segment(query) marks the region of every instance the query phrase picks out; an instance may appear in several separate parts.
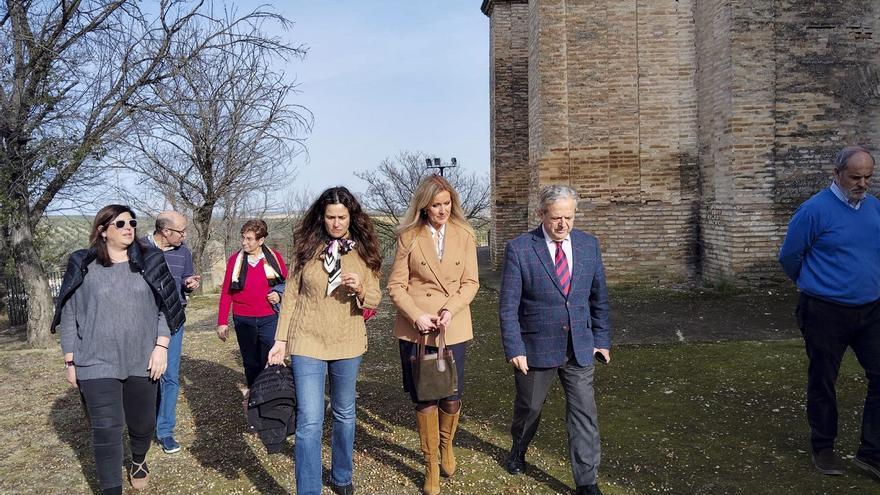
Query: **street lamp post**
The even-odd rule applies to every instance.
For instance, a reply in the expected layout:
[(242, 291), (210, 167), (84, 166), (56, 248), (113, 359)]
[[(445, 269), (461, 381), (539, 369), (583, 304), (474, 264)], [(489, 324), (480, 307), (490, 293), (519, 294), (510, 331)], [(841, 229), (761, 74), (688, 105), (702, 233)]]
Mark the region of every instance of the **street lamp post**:
[(441, 164), (441, 159), (437, 157), (432, 158), (426, 158), (426, 168), (430, 169), (434, 168), (438, 169), (441, 177), (445, 176), (444, 175), (444, 170), (448, 168), (453, 168), (457, 167), (457, 160), (454, 156), (450, 160), (450, 164), (446, 165)]

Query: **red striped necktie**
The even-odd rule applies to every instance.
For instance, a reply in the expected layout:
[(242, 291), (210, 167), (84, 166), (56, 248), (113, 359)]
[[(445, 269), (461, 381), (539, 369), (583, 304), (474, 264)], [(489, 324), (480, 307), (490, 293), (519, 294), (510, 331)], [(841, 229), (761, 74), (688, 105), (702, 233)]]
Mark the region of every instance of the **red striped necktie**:
[(554, 241), (556, 245), (555, 262), (555, 267), (556, 275), (559, 281), (563, 291), (563, 294), (567, 296), (569, 292), (571, 283), (570, 273), (566, 256), (562, 246), (563, 241)]

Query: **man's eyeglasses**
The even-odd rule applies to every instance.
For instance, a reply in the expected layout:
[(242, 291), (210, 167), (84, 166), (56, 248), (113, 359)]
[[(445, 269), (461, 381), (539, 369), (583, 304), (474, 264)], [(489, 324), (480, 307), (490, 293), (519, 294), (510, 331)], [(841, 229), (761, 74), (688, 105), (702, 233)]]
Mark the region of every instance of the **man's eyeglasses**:
[(165, 229), (179, 234), (180, 235), (185, 235), (186, 233), (186, 229), (181, 230), (165, 227)]
[(118, 220), (110, 223), (115, 226), (117, 229), (121, 229), (125, 227), (127, 223), (130, 227), (135, 228), (137, 227), (137, 220), (135, 219), (131, 219), (127, 220)]

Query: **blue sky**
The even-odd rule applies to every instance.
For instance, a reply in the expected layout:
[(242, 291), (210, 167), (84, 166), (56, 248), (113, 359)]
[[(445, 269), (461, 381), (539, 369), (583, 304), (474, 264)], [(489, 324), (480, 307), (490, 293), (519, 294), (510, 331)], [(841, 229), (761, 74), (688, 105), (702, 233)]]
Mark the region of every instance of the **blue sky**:
[[(282, 34), (293, 44), (303, 44), (309, 48), (305, 60), (293, 60), (284, 71), (298, 81), (300, 92), (292, 102), (306, 106), (315, 116), (314, 128), (306, 142), (310, 156), (296, 158), (297, 178), (293, 189), (318, 191), (334, 185), (344, 185), (356, 191), (363, 191), (366, 185), (351, 173), (374, 168), (386, 157), (393, 157), (401, 150), (424, 151), (447, 160), (454, 155), (461, 166), (469, 171), (487, 173), (489, 169), (489, 121), (488, 18), (480, 13), (480, 0), (414, 1), (311, 1), (276, 2), (274, 9), (294, 22), (293, 30)], [(248, 2), (238, 5), (242, 10), (259, 4)]]

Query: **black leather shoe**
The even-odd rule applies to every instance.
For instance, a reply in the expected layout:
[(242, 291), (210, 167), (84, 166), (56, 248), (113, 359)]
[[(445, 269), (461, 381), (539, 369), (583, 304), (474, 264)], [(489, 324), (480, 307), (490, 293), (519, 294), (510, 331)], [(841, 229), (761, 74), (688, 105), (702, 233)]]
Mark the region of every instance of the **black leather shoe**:
[(526, 470), (525, 456), (525, 452), (521, 452), (511, 451), (506, 459), (505, 464), (506, 469), (509, 474), (514, 475), (522, 474)]
[(353, 483), (348, 485), (340, 486), (342, 485), (337, 485), (331, 482), (329, 485), (333, 493), (337, 495), (354, 495), (354, 487)]
[(857, 466), (871, 474), (880, 481), (880, 464), (877, 460), (873, 459), (863, 456), (857, 454), (854, 459), (854, 462)]
[(576, 495), (603, 495), (599, 488), (597, 484), (592, 484), (590, 485), (586, 485), (578, 486), (576, 490)]
[(834, 453), (832, 447), (816, 451), (811, 452), (811, 457), (814, 465), (819, 472), (826, 475), (843, 475), (843, 469), (841, 461)]

